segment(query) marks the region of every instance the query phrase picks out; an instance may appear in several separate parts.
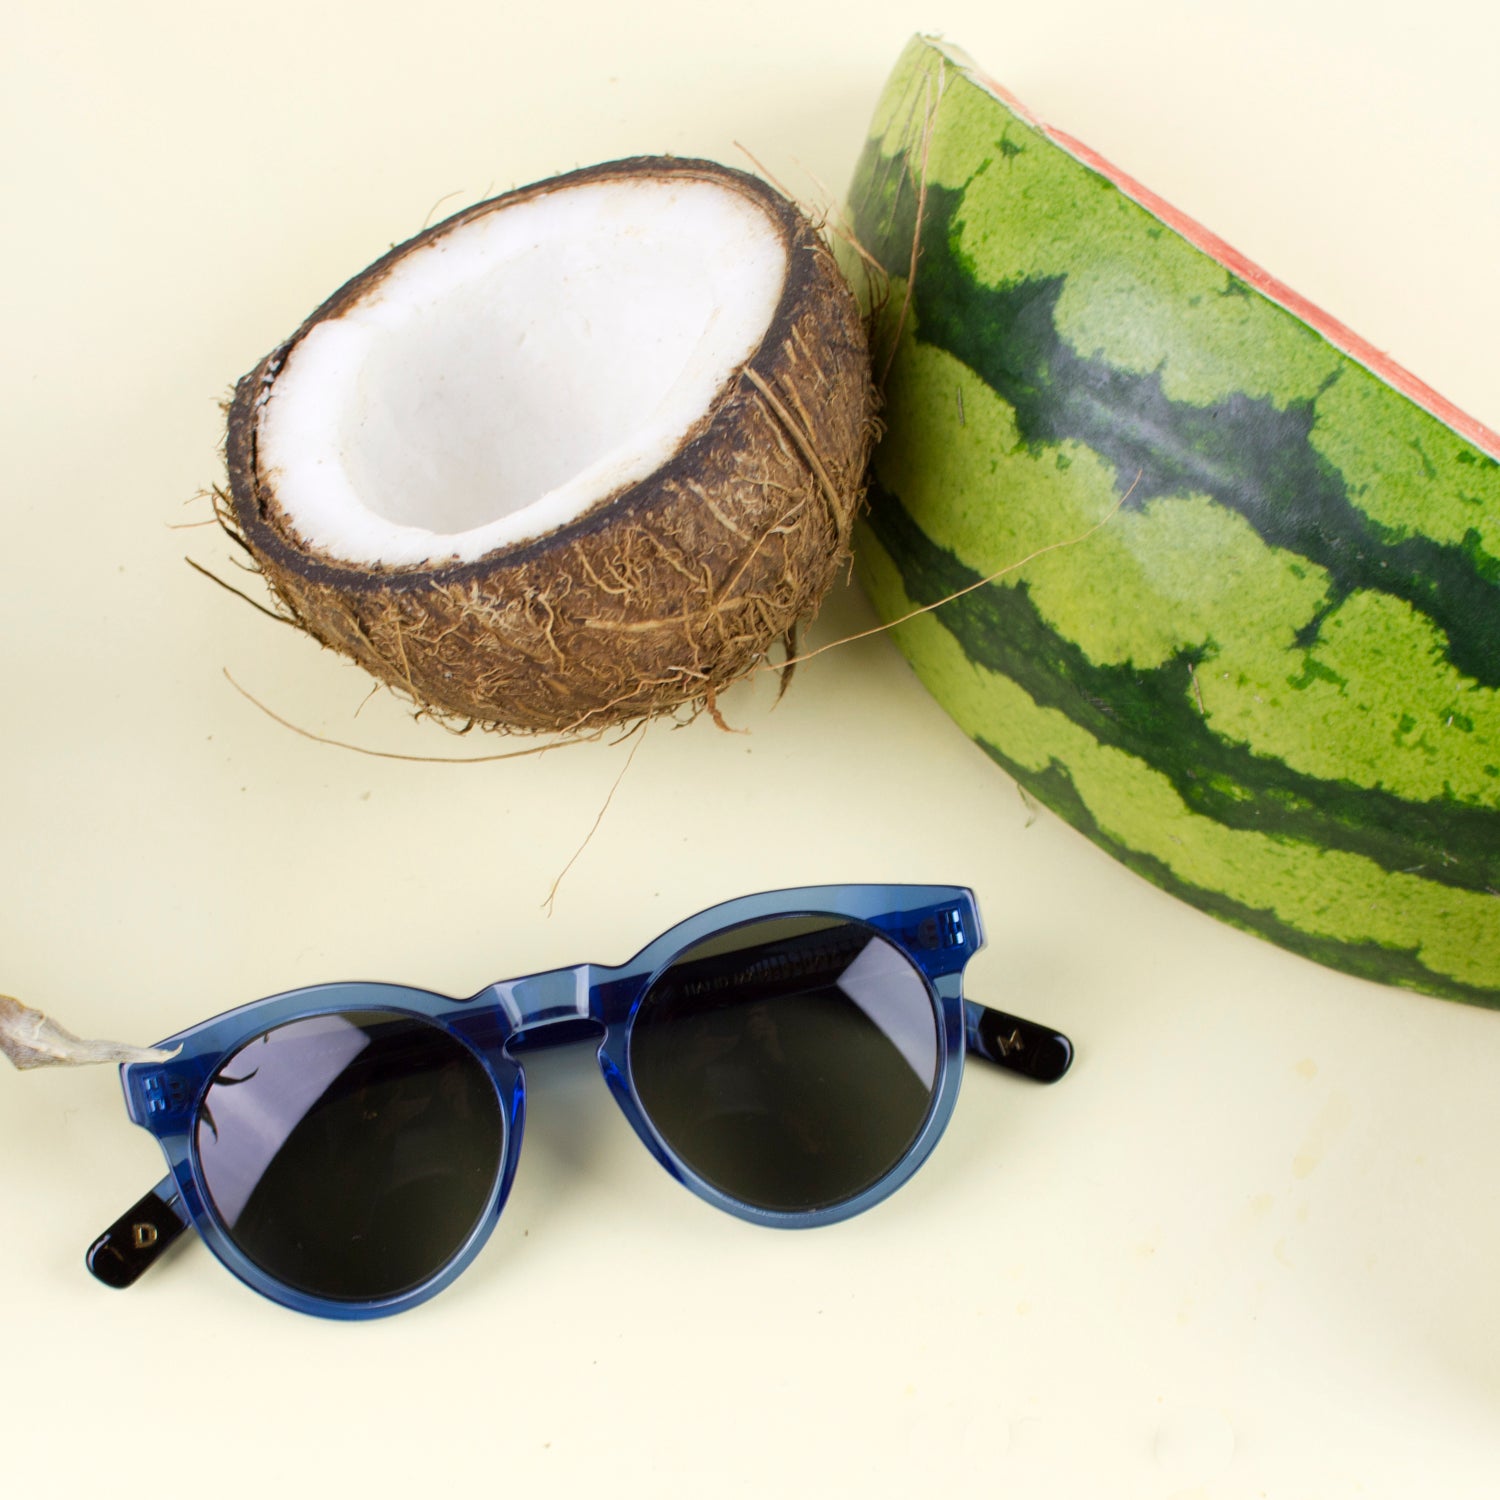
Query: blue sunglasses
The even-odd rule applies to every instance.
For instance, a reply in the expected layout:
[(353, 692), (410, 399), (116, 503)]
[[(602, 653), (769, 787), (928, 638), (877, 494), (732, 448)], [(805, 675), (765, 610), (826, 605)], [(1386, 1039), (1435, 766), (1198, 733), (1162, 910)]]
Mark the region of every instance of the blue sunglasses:
[(379, 983), (322, 984), (250, 1003), (165, 1040), (172, 1059), (121, 1068), (128, 1114), (161, 1142), (169, 1174), (89, 1248), (88, 1269), (110, 1287), (129, 1286), (189, 1224), (230, 1271), (253, 1289), (295, 1310), (347, 1320), (402, 1312), (440, 1291), (468, 1265), (491, 1234), (514, 1178), (523, 1129), (525, 1051), (584, 1039), (595, 1043), (606, 1082), (643, 1143), (672, 1176), (710, 1203), (751, 1222), (787, 1228), (830, 1224), (867, 1209), (901, 1186), (929, 1155), (954, 1109), (966, 1050), (1044, 1083), (1063, 1076), (1073, 1052), (1063, 1035), (963, 998), (962, 969), (984, 941), (973, 893), (962, 887), (850, 885), (787, 890), (733, 899), (681, 922), (618, 968), (587, 964), (496, 983), (465, 1000)]

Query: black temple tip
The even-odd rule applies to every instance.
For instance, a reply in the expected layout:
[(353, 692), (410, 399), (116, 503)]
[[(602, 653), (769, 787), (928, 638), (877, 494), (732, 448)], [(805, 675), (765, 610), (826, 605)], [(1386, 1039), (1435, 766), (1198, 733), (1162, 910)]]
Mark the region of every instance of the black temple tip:
[(1055, 1083), (1067, 1073), (1073, 1060), (1074, 1049), (1068, 1036), (1052, 1029), (970, 1001), (971, 1007), (967, 1041), (970, 1049), (993, 1063), (1042, 1083)]
[(123, 1289), (132, 1285), (178, 1237), (186, 1226), (173, 1201), (162, 1197), (160, 1189), (152, 1189), (93, 1242), (86, 1254), (86, 1266), (98, 1281), (114, 1289)]

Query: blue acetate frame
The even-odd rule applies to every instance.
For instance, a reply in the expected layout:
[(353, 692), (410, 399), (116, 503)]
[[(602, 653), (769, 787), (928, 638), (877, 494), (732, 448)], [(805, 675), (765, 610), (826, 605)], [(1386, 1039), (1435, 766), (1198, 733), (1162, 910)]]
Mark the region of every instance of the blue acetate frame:
[[(926, 1160), (953, 1114), (967, 1049), (1045, 1082), (1061, 1076), (1071, 1061), (1071, 1044), (1059, 1034), (963, 998), (963, 968), (985, 941), (974, 896), (964, 887), (927, 885), (833, 885), (761, 893), (724, 902), (679, 922), (620, 966), (584, 964), (493, 983), (464, 1000), (400, 985), (366, 982), (320, 984), (243, 1005), (164, 1040), (159, 1046), (177, 1051), (169, 1062), (124, 1064), (121, 1075), (129, 1116), (159, 1140), (169, 1174), (89, 1249), (89, 1269), (111, 1286), (129, 1286), (183, 1228), (192, 1227), (226, 1268), (254, 1290), (294, 1310), (337, 1319), (361, 1319), (401, 1312), (440, 1292), (470, 1264), (493, 1232), (514, 1180), (524, 1127), (525, 1077), (518, 1055), (529, 1048), (597, 1038), (600, 1067), (615, 1099), (643, 1144), (671, 1176), (709, 1203), (747, 1221), (774, 1227), (803, 1228), (835, 1223), (872, 1207), (900, 1187)], [(651, 1124), (630, 1081), (631, 1028), (643, 998), (656, 978), (685, 951), (722, 932), (767, 918), (802, 915), (853, 919), (877, 931), (903, 953), (926, 982), (941, 1040), (936, 1086), (926, 1118), (905, 1156), (881, 1179), (850, 1200), (812, 1212), (778, 1212), (743, 1203), (717, 1189), (681, 1160)], [(281, 1284), (240, 1251), (216, 1214), (204, 1186), (193, 1143), (198, 1110), (211, 1079), (238, 1049), (261, 1033), (292, 1021), (348, 1010), (386, 1010), (426, 1019), (462, 1042), (480, 1059), (495, 1089), (505, 1127), (501, 1168), (475, 1229), (447, 1264), (429, 1280), (401, 1294), (378, 1300), (346, 1301), (313, 1296)]]

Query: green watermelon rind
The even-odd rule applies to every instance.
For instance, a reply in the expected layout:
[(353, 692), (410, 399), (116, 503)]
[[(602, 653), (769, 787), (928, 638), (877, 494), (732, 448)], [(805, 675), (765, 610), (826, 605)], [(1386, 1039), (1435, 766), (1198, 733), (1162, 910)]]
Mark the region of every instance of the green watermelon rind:
[[(886, 619), (949, 595), (1036, 551), (1084, 536), (896, 631), (902, 648), (948, 712), (1021, 784), (1129, 867), (1204, 910), (1339, 970), (1452, 998), (1500, 1006), (1500, 468), (1485, 430), (1436, 400), (1425, 405), (1374, 372), (1332, 323), (1318, 328), (1204, 250), (919, 38), (897, 64), (850, 195), (855, 233), (893, 276), (886, 312), (888, 436), (880, 448), (859, 555), (865, 583)], [(919, 196), (924, 208), (918, 275), (906, 288)]]

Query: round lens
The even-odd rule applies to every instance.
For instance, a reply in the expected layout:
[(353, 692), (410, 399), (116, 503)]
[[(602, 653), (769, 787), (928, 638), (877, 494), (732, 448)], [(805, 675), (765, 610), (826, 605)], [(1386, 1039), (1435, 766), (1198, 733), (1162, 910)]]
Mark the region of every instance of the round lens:
[(369, 1301), (395, 1296), (423, 1285), (445, 1266), (478, 1226), (500, 1171), (505, 1131), (501, 1105), (484, 1067), (467, 1047), (432, 1023), (392, 1011), (346, 1011), (292, 1022), (270, 1029), (232, 1055), (212, 1079), (200, 1107), (195, 1132), (201, 1174), (214, 1210), (236, 1246), (264, 1271), (288, 1288), (330, 1300)]
[(668, 1146), (695, 1173), (729, 1196), (760, 1209), (802, 1213), (847, 1202), (880, 1180), (903, 1158), (919, 1133), (935, 1094), (940, 1054), (938, 1017), (925, 980), (904, 955), (876, 931), (846, 918), (780, 917), (732, 929), (685, 952), (660, 975), (640, 1002), (630, 1034), (630, 1071), (641, 1106)]

